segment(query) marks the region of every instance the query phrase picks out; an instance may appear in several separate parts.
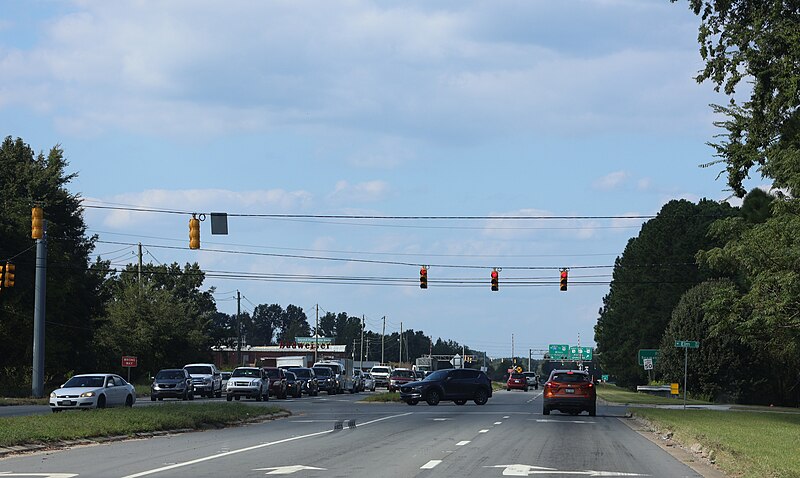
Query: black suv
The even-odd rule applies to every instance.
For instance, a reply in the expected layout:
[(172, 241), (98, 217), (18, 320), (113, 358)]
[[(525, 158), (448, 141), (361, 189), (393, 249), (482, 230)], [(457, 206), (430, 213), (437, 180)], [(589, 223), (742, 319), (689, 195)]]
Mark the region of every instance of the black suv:
[(440, 370), (431, 373), (422, 380), (400, 385), (400, 399), (411, 405), (416, 405), (422, 399), (432, 406), (437, 405), (441, 400), (452, 401), (457, 405), (464, 405), (468, 400), (472, 400), (478, 405), (484, 405), (492, 395), (491, 381), (485, 373), (474, 369), (461, 368)]

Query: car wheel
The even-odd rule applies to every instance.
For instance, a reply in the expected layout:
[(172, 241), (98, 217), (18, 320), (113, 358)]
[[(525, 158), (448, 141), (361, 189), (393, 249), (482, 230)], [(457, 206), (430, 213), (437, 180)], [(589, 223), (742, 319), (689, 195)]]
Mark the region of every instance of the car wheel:
[(550, 409), (546, 407), (543, 407), (543, 415), (550, 415)]
[(189, 400), (194, 400), (195, 396), (194, 398), (194, 393), (193, 391), (189, 393)]
[(426, 402), (431, 406), (435, 406), (439, 404), (441, 398), (439, 392), (435, 390), (433, 390), (427, 393)]
[(240, 399), (240, 396), (238, 395), (237, 395), (233, 398), (237, 401), (241, 400)]
[(589, 412), (589, 416), (594, 417), (596, 416), (596, 405), (594, 405), (589, 409), (588, 414)]
[(335, 395), (335, 390), (331, 389), (330, 388), (327, 392), (328, 395)]
[(187, 401), (189, 396), (188, 391), (185, 390), (182, 399), (183, 401)]
[(163, 401), (163, 397), (158, 397), (157, 400), (159, 401)]
[(125, 405), (125, 407), (131, 408), (133, 405), (133, 399), (132, 395), (128, 395), (126, 398)]
[(459, 406), (464, 405), (466, 404), (467, 400), (463, 399), (458, 399), (460, 400), (454, 400), (454, 403)]
[(372, 392), (373, 390), (373, 393), (376, 389), (376, 388), (374, 385), (371, 389)]
[(151, 401), (156, 401), (156, 397), (153, 395), (150, 396)]
[(104, 395), (100, 395), (98, 398), (97, 402), (97, 406), (95, 406), (99, 409), (102, 409), (106, 407), (106, 398)]
[(59, 409), (53, 408), (52, 411), (54, 413), (58, 413), (62, 411)]
[(527, 386), (523, 389), (525, 391), (523, 392), (528, 392), (529, 390)]
[(419, 399), (415, 398), (413, 399), (408, 399), (407, 402), (408, 405), (413, 406), (417, 405), (419, 403)]
[(220, 398), (222, 395), (222, 391), (221, 389), (217, 391), (214, 395), (216, 398)]
[(263, 401), (269, 401), (270, 396), (269, 393), (269, 389), (267, 389), (263, 396)]
[(252, 397), (258, 402), (262, 401), (263, 397), (263, 395), (260, 390), (254, 395), (256, 396)]
[(232, 395), (228, 394), (226, 397), (226, 399), (228, 402), (232, 401), (233, 397)]
[(487, 403), (488, 399), (488, 394), (485, 390), (481, 389), (475, 392), (474, 402), (478, 405), (484, 405)]
[(507, 387), (507, 391), (511, 391), (511, 388), (509, 387)]

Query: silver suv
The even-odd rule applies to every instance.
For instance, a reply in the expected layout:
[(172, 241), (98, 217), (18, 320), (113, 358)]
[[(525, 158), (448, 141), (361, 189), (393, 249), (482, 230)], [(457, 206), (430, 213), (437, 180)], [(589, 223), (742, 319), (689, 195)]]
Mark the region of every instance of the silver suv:
[(205, 396), (209, 398), (213, 396), (219, 398), (222, 394), (222, 380), (221, 373), (214, 364), (204, 363), (198, 363), (194, 364), (186, 364), (183, 368), (188, 371), (191, 377), (195, 395)]
[(230, 401), (234, 399), (239, 400), (241, 396), (253, 398), (257, 401), (269, 401), (269, 378), (263, 369), (254, 367), (237, 367), (232, 373), (228, 381), (226, 391), (226, 400)]

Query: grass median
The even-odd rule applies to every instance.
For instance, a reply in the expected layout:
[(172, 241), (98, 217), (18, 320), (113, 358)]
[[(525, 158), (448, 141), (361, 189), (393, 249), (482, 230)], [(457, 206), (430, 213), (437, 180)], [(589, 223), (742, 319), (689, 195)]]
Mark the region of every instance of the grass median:
[[(662, 397), (643, 393), (633, 392), (626, 389), (609, 384), (601, 384), (597, 386), (597, 396), (603, 400), (609, 402), (625, 404), (668, 405), (679, 405), (683, 404), (682, 395), (677, 398)], [(708, 404), (711, 402), (691, 399), (687, 399), (687, 404)]]
[(61, 441), (113, 436), (130, 436), (138, 433), (182, 429), (198, 429), (236, 424), (243, 421), (269, 417), (281, 411), (280, 407), (262, 407), (231, 403), (217, 404), (167, 404), (156, 406), (63, 412), (58, 414), (17, 417), (0, 418), (0, 447), (37, 443), (53, 443)]
[(400, 402), (399, 392), (384, 392), (380, 393), (375, 393), (365, 397), (362, 401), (367, 402), (378, 402), (382, 403), (389, 402)]
[(800, 476), (800, 455), (797, 450), (800, 442), (800, 414), (757, 412), (731, 412), (707, 410), (676, 410), (637, 408), (631, 410), (634, 415), (644, 419), (661, 433), (668, 431), (673, 433), (672, 439), (687, 447), (699, 444), (703, 447), (704, 454), (709, 455), (724, 472), (730, 476), (787, 478)]

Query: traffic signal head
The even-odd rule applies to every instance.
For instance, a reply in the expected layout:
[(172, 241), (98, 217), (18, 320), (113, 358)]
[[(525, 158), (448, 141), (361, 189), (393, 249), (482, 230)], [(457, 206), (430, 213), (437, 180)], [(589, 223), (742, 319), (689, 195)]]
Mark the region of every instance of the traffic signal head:
[(40, 239), (43, 237), (44, 229), (43, 208), (37, 206), (32, 208), (32, 226), (31, 237), (34, 239)]
[(194, 215), (189, 222), (189, 237), (190, 241), (189, 245), (190, 249), (200, 249), (200, 221)]
[(499, 289), (499, 274), (497, 270), (493, 270), (491, 273), (491, 290), (494, 291), (498, 291)]
[(428, 286), (427, 281), (427, 268), (423, 266), (420, 270), (420, 288), (423, 289), (427, 289)]
[(15, 265), (10, 263), (6, 263), (5, 270), (3, 276), (3, 287), (8, 288), (13, 287), (15, 283)]
[(562, 269), (560, 273), (560, 290), (563, 291), (567, 291), (568, 279), (568, 272), (566, 269)]

